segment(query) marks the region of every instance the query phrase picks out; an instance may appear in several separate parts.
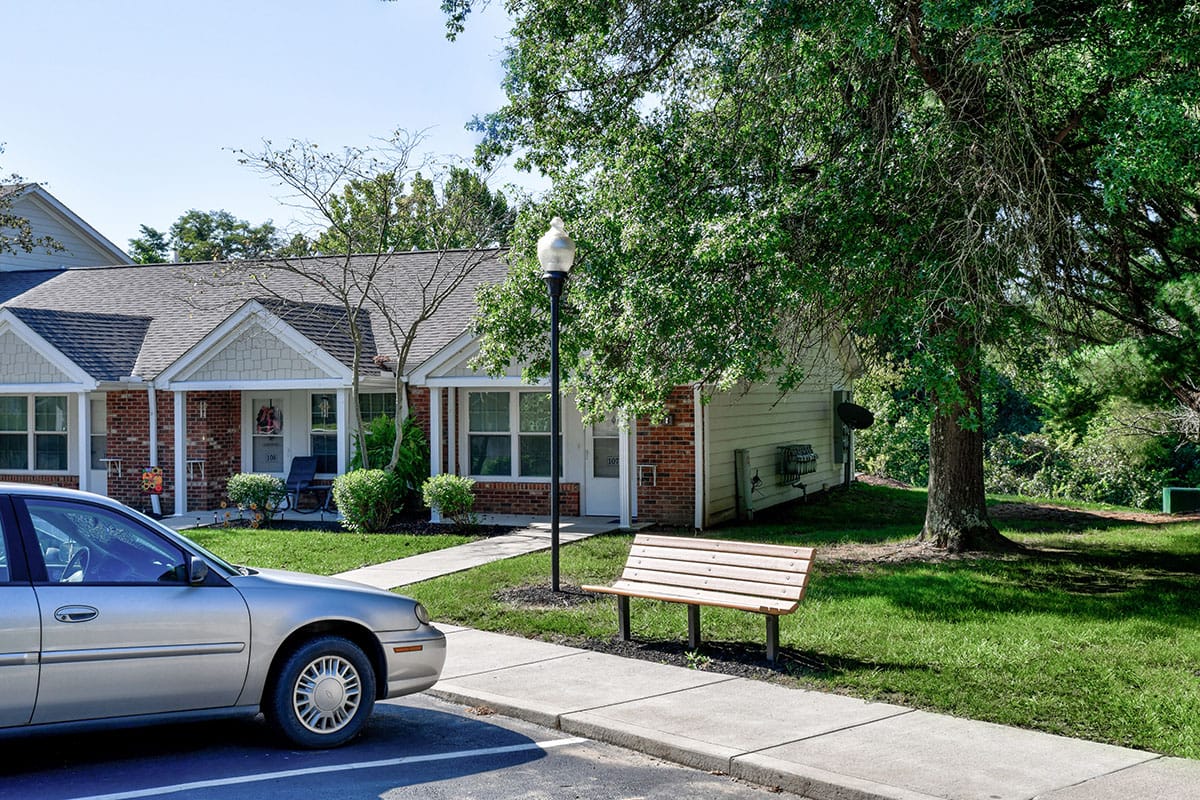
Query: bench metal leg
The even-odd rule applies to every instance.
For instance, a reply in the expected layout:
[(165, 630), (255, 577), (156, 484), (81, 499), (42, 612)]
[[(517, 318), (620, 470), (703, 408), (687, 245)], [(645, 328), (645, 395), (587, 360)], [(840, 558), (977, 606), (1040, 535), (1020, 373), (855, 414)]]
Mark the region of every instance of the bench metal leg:
[(766, 614), (766, 657), (768, 662), (775, 663), (777, 659), (779, 647), (779, 616), (772, 614)]
[(620, 638), (625, 641), (629, 641), (631, 637), (630, 628), (630, 597), (622, 595), (617, 595), (618, 626)]
[(698, 650), (700, 646), (701, 635), (700, 626), (700, 608), (698, 605), (688, 604), (688, 639), (689, 649), (694, 650)]

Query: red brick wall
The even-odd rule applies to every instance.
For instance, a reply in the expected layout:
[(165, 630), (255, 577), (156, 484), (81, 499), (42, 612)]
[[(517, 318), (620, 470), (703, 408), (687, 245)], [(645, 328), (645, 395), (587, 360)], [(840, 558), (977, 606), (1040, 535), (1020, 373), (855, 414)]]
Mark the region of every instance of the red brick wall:
[(217, 509), (226, 497), (225, 490), (228, 479), (241, 471), (241, 393), (236, 391), (204, 391), (186, 394), (186, 419), (187, 459), (203, 459), (203, 469), (198, 465), (193, 466), (191, 476), (188, 480), (188, 507), (191, 511)]
[[(409, 414), (416, 420), (428, 443), (430, 434), (430, 393), (428, 388), (420, 387), (409, 387), (408, 394)], [(445, 425), (444, 399), (442, 422), (444, 431)], [(443, 399), (445, 394), (443, 391)]]
[[(107, 458), (120, 460), (119, 469), (115, 464), (108, 474), (108, 496), (139, 509), (151, 509), (150, 497), (142, 489), (142, 470), (150, 465), (149, 436), (148, 391), (140, 390), (109, 392), (106, 397), (107, 413)], [(160, 502), (163, 513), (172, 513), (174, 501), (174, 427), (173, 392), (157, 392), (158, 434), (158, 465), (162, 468), (164, 489)]]
[(695, 509), (695, 417), (692, 391), (690, 387), (676, 387), (668, 397), (667, 410), (673, 417), (670, 425), (654, 425), (647, 419), (639, 419), (637, 426), (637, 463), (656, 466), (656, 485), (651, 486), (648, 471), (642, 471), (643, 484), (637, 487), (639, 520), (688, 527), (694, 527)]
[[(481, 513), (539, 515), (550, 516), (550, 483), (494, 482), (477, 481), (474, 486), (475, 500), (474, 510)], [(565, 516), (578, 516), (580, 512), (580, 484), (560, 482), (560, 515)]]
[(72, 475), (37, 475), (12, 472), (0, 476), (0, 481), (16, 483), (58, 487), (75, 489), (79, 488), (78, 476)]

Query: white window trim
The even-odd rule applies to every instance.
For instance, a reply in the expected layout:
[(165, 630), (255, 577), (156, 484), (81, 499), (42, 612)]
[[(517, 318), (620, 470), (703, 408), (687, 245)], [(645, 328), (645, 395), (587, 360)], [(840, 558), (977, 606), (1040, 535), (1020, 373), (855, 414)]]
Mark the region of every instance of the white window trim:
[[(72, 413), (72, 404), (68, 393), (46, 393), (19, 395), (6, 395), (23, 397), (27, 404), (26, 419), (28, 428), (24, 431), (0, 431), (4, 435), (25, 435), (27, 439), (27, 464), (35, 465), (37, 460), (36, 436), (41, 435), (63, 436), (67, 443), (67, 466), (60, 470), (37, 469), (32, 466), (21, 469), (12, 468), (0, 470), (0, 474), (11, 475), (37, 475), (58, 476), (75, 474), (71, 469)], [(55, 397), (64, 399), (67, 422), (67, 429), (63, 431), (36, 431), (36, 398)]]
[[(460, 458), (461, 470), (467, 476), (480, 483), (516, 483), (547, 484), (551, 483), (551, 476), (523, 476), (519, 474), (520, 468), (519, 440), (521, 435), (550, 437), (550, 432), (520, 432), (520, 394), (550, 394), (546, 390), (525, 386), (520, 388), (483, 387), (466, 389), (466, 396), (460, 406), (461, 422)], [(489, 436), (508, 436), (510, 440), (510, 473), (506, 475), (478, 475), (470, 473), (471, 462), (470, 441), (472, 435)], [(470, 395), (475, 393), (503, 393), (509, 395), (509, 431), (471, 431), (470, 426)], [(564, 432), (560, 430), (560, 437), (566, 438)], [(560, 463), (560, 471), (565, 471)]]

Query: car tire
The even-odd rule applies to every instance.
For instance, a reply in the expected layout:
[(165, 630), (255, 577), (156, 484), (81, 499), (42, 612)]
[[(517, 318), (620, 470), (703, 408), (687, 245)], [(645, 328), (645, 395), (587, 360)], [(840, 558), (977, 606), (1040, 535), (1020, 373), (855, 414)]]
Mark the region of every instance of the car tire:
[(290, 744), (307, 749), (339, 747), (360, 733), (373, 710), (376, 688), (375, 673), (361, 648), (343, 637), (325, 636), (305, 642), (287, 657), (277, 671), (264, 699), (263, 710), (268, 721)]

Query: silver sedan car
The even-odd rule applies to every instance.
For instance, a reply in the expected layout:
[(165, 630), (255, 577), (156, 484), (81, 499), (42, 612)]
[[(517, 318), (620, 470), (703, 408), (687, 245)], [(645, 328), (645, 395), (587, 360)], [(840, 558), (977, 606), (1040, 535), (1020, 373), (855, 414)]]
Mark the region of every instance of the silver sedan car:
[(179, 534), (108, 498), (77, 491), (0, 483), (0, 732), (75, 726), (79, 723), (112, 724), (261, 713), (291, 744), (309, 749), (342, 745), (361, 731), (377, 700), (423, 691), (438, 681), (445, 657), (445, 636), (431, 624), (423, 606), (411, 599), (351, 582), (296, 573), (232, 566)]

